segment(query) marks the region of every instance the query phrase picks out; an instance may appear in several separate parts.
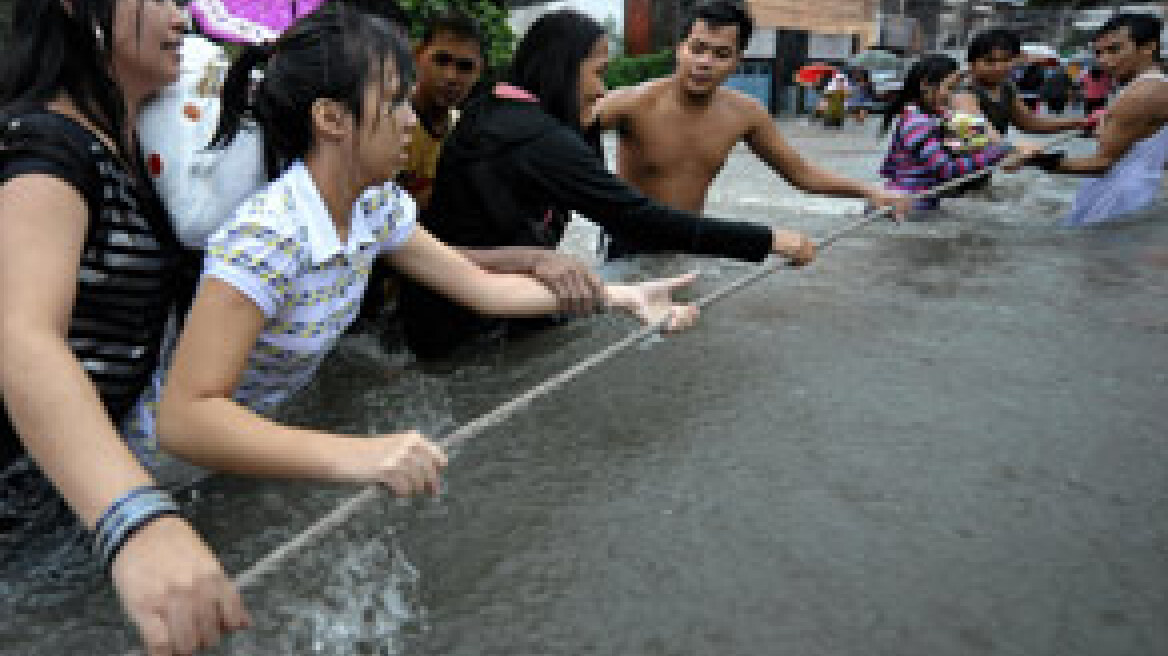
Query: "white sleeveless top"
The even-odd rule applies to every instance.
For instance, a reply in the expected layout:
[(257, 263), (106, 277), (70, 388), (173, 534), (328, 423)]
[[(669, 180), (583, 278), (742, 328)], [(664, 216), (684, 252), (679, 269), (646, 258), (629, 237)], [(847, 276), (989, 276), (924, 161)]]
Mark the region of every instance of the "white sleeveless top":
[[(1102, 177), (1088, 179), (1083, 182), (1071, 212), (1061, 223), (1065, 226), (1083, 226), (1106, 222), (1146, 208), (1161, 197), (1163, 172), (1168, 159), (1168, 124), (1164, 124), (1154, 135), (1135, 143), (1123, 157)], [(1162, 72), (1144, 72), (1132, 82), (1143, 80), (1160, 80), (1168, 83), (1168, 77)]]

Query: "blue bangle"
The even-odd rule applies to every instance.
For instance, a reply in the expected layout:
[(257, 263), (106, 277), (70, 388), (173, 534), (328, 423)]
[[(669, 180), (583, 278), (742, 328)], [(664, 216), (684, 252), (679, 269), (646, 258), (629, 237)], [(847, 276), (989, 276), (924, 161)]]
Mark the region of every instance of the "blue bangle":
[(133, 534), (160, 517), (180, 514), (180, 509), (171, 497), (159, 488), (153, 486), (148, 489), (143, 489), (128, 497), (110, 511), (97, 528), (94, 545), (96, 553), (107, 567), (111, 565), (121, 549)]
[(143, 528), (158, 519), (169, 516), (182, 516), (176, 505), (172, 508), (164, 508), (160, 507), (152, 510), (138, 518), (121, 533), (107, 547), (103, 556), (103, 562), (106, 568), (110, 568), (120, 552), (130, 538)]
[(94, 532), (100, 534), (103, 526), (108, 522), (111, 517), (121, 509), (121, 507), (132, 499), (144, 493), (151, 491), (160, 491), (160, 488), (154, 485), (135, 486), (124, 493), (108, 506), (94, 525)]

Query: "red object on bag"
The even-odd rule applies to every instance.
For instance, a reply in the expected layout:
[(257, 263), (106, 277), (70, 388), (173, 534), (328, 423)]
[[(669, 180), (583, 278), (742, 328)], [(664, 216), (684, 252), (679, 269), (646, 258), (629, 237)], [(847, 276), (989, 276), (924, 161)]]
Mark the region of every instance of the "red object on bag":
[(150, 153), (147, 158), (147, 167), (150, 175), (155, 178), (161, 176), (163, 169), (163, 162), (161, 156), (157, 153)]
[(811, 64), (803, 67), (797, 71), (796, 77), (799, 84), (806, 86), (813, 86), (818, 85), (823, 77), (827, 76), (834, 75), (836, 71), (834, 67), (823, 64)]

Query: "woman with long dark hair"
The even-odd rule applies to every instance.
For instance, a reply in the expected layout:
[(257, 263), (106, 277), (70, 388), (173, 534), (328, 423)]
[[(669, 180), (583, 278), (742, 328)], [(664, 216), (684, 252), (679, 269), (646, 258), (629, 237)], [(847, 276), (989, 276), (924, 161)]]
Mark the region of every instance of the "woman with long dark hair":
[(182, 296), (182, 253), (161, 203), (149, 181), (133, 128), (143, 101), (177, 79), (185, 15), (174, 2), (163, 0), (22, 0), (14, 6), (10, 47), (0, 79), (0, 393), (0, 549), (14, 551), (0, 560), (10, 566), (49, 552), (59, 558), (70, 551), (50, 541), (89, 539), (67, 526), (80, 524), (93, 532), (96, 550), (151, 655), (188, 654), (249, 622), (240, 598), (213, 554), (178, 512), (178, 508), (131, 453), (118, 431), (158, 364), (164, 330)]
[[(606, 93), (603, 76), (608, 63), (608, 39), (602, 27), (584, 14), (569, 10), (546, 13), (530, 28), (517, 49), (507, 80), (468, 106), (443, 148), (431, 205), (421, 220), (441, 240), (464, 248), (469, 258), (495, 271), (527, 272), (533, 250), (555, 249), (574, 210), (598, 224), (610, 234), (637, 250), (683, 252), (757, 261), (774, 252), (803, 264), (814, 258), (813, 244), (802, 234), (752, 224), (704, 218), (655, 203), (609, 172), (594, 142), (583, 127), (595, 102)], [(401, 301), (406, 340), (421, 357), (442, 356), (476, 335), (518, 325), (487, 319), (458, 307), (417, 286), (406, 285)]]
[[(953, 58), (943, 55), (926, 55), (912, 66), (902, 87), (887, 108), (882, 127), (884, 133), (895, 127), (889, 150), (880, 171), (891, 189), (913, 193), (920, 193), (943, 183), (995, 164), (1011, 152), (1012, 148), (998, 141), (991, 141), (987, 146), (971, 149), (952, 150), (947, 143), (950, 139), (946, 126), (951, 95), (961, 76), (959, 65)], [(938, 205), (937, 198), (917, 202), (916, 210), (934, 210)], [(1026, 146), (1021, 156), (1036, 150), (1032, 147)]]

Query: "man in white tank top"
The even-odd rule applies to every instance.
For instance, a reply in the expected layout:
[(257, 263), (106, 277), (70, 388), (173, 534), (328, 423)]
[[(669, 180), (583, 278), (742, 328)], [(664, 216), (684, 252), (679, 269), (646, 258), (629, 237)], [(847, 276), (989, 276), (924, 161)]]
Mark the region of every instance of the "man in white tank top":
[(1162, 21), (1152, 14), (1125, 13), (1114, 16), (1096, 34), (1094, 44), (1098, 61), (1115, 79), (1127, 87), (1112, 102), (1098, 132), (1098, 147), (1095, 154), (1084, 157), (1068, 157), (1063, 153), (1051, 153), (1033, 157), (1029, 162), (1050, 172), (1094, 176), (1084, 183), (1070, 215), (1064, 220), (1063, 224), (1077, 226), (1103, 222), (1145, 208), (1160, 197), (1162, 175), (1168, 159), (1168, 78), (1164, 73), (1160, 56)]

